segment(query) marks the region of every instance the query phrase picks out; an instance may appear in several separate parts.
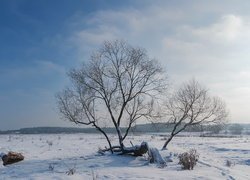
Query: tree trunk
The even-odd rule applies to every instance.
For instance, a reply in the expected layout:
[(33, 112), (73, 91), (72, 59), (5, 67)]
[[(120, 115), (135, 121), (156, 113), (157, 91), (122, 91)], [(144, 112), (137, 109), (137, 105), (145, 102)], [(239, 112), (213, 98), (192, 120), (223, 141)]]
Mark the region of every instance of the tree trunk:
[(98, 129), (105, 137), (109, 145), (110, 150), (113, 155), (113, 149), (110, 141), (108, 136), (100, 127), (95, 124), (93, 124), (96, 129), (97, 127), (97, 131)]
[(165, 150), (167, 146), (174, 136), (172, 133), (171, 135), (164, 144), (162, 148), (162, 150)]
[(123, 143), (123, 138), (121, 132), (120, 127), (116, 127), (117, 132), (120, 146), (122, 151), (123, 151), (125, 147)]
[(188, 125), (189, 124), (185, 124), (184, 127), (183, 127), (177, 131), (175, 131), (177, 127), (176, 125), (179, 123), (177, 123), (174, 128), (170, 136), (163, 146), (162, 149), (162, 150), (166, 150), (166, 148), (169, 143), (172, 139), (172, 138), (182, 131), (185, 130)]

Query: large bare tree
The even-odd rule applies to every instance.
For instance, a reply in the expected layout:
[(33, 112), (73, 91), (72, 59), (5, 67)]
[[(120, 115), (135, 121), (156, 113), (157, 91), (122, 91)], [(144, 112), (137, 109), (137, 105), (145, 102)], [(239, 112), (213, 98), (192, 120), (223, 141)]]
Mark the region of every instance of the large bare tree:
[[(110, 150), (116, 148), (117, 151), (127, 151), (124, 145), (124, 141), (128, 134), (132, 125), (139, 119), (156, 118), (161, 115), (155, 111), (155, 106), (159, 105), (160, 97), (166, 92), (167, 84), (166, 77), (160, 64), (155, 60), (149, 58), (145, 50), (140, 48), (136, 48), (129, 45), (123, 41), (117, 40), (115, 41), (108, 41), (104, 42), (100, 49), (93, 53), (88, 62), (84, 64), (81, 68), (70, 71), (69, 76), (73, 85), (71, 88), (66, 89), (57, 95), (59, 110), (65, 118), (77, 124), (92, 125), (105, 136), (109, 144)], [(117, 135), (119, 144), (115, 146), (112, 145), (107, 134), (102, 127), (111, 126), (115, 128)], [(125, 127), (123, 133), (121, 127)]]
[(173, 94), (168, 100), (165, 105), (168, 119), (168, 123), (173, 128), (171, 132), (169, 137), (165, 143), (162, 149), (166, 149), (167, 146), (174, 136), (184, 130), (188, 127), (197, 125), (210, 124), (221, 124), (225, 122), (228, 114), (225, 104), (222, 100), (217, 97), (210, 96), (207, 89), (202, 86), (194, 79), (182, 85), (180, 89), (173, 93)]

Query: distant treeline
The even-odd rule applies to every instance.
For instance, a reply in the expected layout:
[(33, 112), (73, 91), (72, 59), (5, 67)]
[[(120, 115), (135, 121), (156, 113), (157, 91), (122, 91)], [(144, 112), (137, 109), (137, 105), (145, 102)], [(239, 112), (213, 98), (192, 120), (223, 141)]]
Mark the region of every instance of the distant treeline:
[[(64, 133), (68, 134), (75, 133), (97, 133), (98, 131), (94, 128), (81, 128), (61, 127), (33, 127), (31, 128), (22, 128), (18, 130), (14, 130), (0, 131), (0, 134), (47, 134)], [(132, 133), (137, 133), (156, 132), (169, 132), (172, 130), (173, 126), (172, 124), (162, 123), (152, 123), (148, 124), (139, 124), (132, 127), (131, 130)], [(196, 126), (190, 127), (185, 130), (187, 132), (197, 132), (212, 131), (214, 132), (227, 131), (230, 125), (224, 126), (213, 126), (209, 125), (211, 126)], [(105, 132), (110, 133), (114, 133), (116, 129), (112, 128), (103, 128)], [(244, 124), (244, 129), (250, 130), (250, 124)], [(122, 128), (121, 131), (125, 131), (125, 128)]]
[[(100, 132), (93, 128), (80, 128), (62, 127), (34, 127), (30, 128), (22, 128), (18, 130), (14, 130), (0, 131), (0, 134), (45, 134), (64, 133), (69, 133), (67, 134), (74, 133), (95, 133)], [(136, 132), (140, 133), (141, 132), (170, 132), (171, 128), (172, 128), (171, 125), (167, 125), (166, 123), (152, 123), (150, 124), (142, 124), (136, 125), (131, 128), (131, 132), (135, 133)], [(115, 128), (107, 127), (108, 128), (103, 128), (104, 131), (108, 133), (114, 133), (116, 132)], [(126, 131), (126, 129), (125, 128), (121, 128), (121, 131)], [(199, 131), (198, 129), (195, 131)]]

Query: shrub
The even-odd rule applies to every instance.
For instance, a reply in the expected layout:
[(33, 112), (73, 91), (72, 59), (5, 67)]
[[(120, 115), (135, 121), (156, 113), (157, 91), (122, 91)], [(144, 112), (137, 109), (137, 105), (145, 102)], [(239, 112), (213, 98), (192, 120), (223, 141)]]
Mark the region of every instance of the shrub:
[(92, 170), (92, 178), (93, 180), (97, 180), (98, 179), (98, 175)]
[(199, 155), (195, 149), (191, 149), (189, 152), (185, 152), (181, 154), (177, 157), (179, 157), (179, 164), (181, 164), (183, 169), (193, 170), (194, 166), (195, 166), (197, 161), (198, 161)]
[(161, 140), (165, 141), (169, 138), (166, 137), (164, 137), (159, 140)]
[(9, 134), (8, 141), (9, 142), (11, 142), (12, 138)]
[(76, 168), (74, 166), (73, 168), (69, 168), (67, 172), (65, 173), (68, 175), (74, 175), (76, 171)]
[(229, 167), (234, 166), (236, 164), (230, 160), (226, 160), (226, 166)]
[(49, 165), (49, 169), (50, 171), (54, 171), (54, 165), (50, 163)]
[(49, 151), (52, 145), (53, 145), (53, 141), (48, 141), (47, 139), (46, 143), (47, 143), (49, 147)]

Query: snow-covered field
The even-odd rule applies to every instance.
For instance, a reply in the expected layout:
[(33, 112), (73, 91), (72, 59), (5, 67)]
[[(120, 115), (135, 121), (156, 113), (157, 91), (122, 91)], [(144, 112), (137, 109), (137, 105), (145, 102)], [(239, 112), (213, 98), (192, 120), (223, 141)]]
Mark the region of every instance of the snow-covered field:
[[(173, 162), (168, 162), (166, 168), (159, 168), (154, 164), (148, 164), (146, 157), (119, 156), (109, 154), (101, 155), (97, 153), (99, 147), (106, 147), (106, 140), (101, 135), (95, 134), (55, 134), (53, 135), (0, 135), (0, 152), (8, 152), (9, 150), (23, 153), (25, 160), (15, 164), (7, 166), (0, 165), (0, 180), (11, 179), (39, 179), (43, 180), (52, 179), (79, 179), (83, 180), (94, 179), (168, 179), (238, 179), (242, 180), (246, 179), (250, 179), (250, 136), (239, 137), (235, 138), (183, 137), (176, 137), (169, 145), (168, 150), (160, 151), (164, 158), (174, 153)], [(182, 170), (178, 162), (177, 153), (181, 153), (192, 148), (196, 148), (200, 156), (197, 166), (192, 170)], [(147, 141), (150, 145), (160, 149), (164, 142), (163, 137), (155, 135), (138, 135), (134, 136), (129, 136), (125, 144), (129, 147), (130, 141), (134, 144), (139, 144), (143, 141)], [(235, 164), (230, 167), (226, 166), (227, 159)], [(76, 170), (73, 175), (67, 175), (70, 169)], [(112, 141), (116, 141), (115, 136), (111, 136)]]

